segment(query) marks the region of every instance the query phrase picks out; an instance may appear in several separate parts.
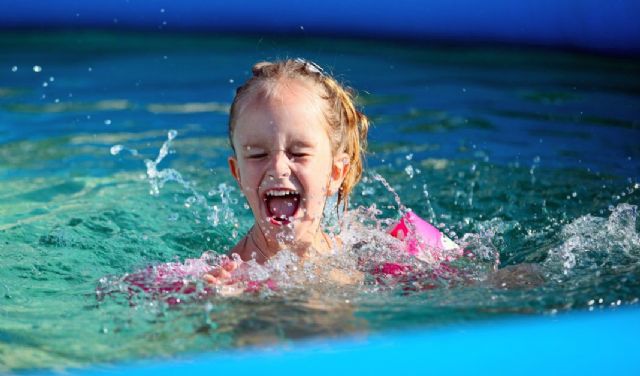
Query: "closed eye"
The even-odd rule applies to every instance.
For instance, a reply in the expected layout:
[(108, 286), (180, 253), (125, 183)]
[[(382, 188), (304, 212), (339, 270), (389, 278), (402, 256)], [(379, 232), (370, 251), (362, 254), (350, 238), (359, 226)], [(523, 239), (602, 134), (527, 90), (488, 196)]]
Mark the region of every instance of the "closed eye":
[(263, 158), (267, 156), (267, 153), (260, 153), (256, 154), (252, 154), (247, 156), (248, 159), (259, 159)]

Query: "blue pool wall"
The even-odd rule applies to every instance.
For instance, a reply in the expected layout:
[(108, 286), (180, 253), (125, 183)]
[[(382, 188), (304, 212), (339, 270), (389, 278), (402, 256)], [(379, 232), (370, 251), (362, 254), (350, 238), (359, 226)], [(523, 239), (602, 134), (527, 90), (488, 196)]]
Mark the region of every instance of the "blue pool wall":
[(616, 310), (588, 312), (577, 312), (540, 317), (510, 318), (499, 321), (450, 326), (443, 328), (357, 336), (335, 340), (315, 340), (268, 348), (249, 348), (233, 352), (214, 353), (169, 360), (148, 360), (117, 366), (98, 366), (69, 373), (78, 376), (135, 375), (163, 376), (168, 375), (253, 375), (293, 374), (309, 376), (346, 375), (547, 375), (640, 375), (640, 363), (635, 355), (640, 331), (640, 309), (619, 306)]
[(263, 1), (241, 0), (104, 0), (100, 1), (80, 0), (0, 0), (0, 29), (100, 28), (105, 29), (130, 29), (158, 31), (195, 31), (249, 33), (271, 33), (295, 35), (330, 35), (473, 43), (481, 42), (544, 46), (577, 49), (605, 53), (639, 55), (640, 49), (640, 0), (487, 0), (481, 1), (471, 0), (326, 0), (313, 2), (296, 0), (273, 0)]

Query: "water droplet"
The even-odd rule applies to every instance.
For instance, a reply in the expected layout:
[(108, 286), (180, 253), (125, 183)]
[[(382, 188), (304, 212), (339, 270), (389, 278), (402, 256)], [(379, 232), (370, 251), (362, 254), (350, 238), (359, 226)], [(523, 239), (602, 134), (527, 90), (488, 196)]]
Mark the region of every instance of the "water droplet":
[(109, 119), (106, 119), (104, 122), (105, 125), (111, 125), (112, 123), (113, 122)]
[(45, 87), (49, 86), (48, 85), (48, 83), (47, 82), (43, 82), (42, 86)]
[(120, 153), (123, 149), (123, 145), (115, 145), (110, 148), (110, 152), (112, 155), (116, 155)]
[(411, 153), (407, 155), (406, 156), (405, 158), (410, 161), (411, 160), (412, 160), (414, 155), (415, 154)]
[(11, 69), (12, 72), (16, 72), (18, 69), (18, 67), (17, 66), (13, 66)]
[(38, 73), (42, 71), (42, 67), (38, 65), (34, 65), (32, 69), (33, 69), (34, 72)]
[(229, 79), (229, 83), (233, 84), (235, 82), (234, 79)]
[(177, 135), (178, 134), (177, 130), (170, 130), (168, 133), (168, 138), (169, 140), (173, 140)]
[(411, 180), (414, 176), (414, 170), (412, 166), (410, 165), (405, 168), (405, 172), (409, 177)]

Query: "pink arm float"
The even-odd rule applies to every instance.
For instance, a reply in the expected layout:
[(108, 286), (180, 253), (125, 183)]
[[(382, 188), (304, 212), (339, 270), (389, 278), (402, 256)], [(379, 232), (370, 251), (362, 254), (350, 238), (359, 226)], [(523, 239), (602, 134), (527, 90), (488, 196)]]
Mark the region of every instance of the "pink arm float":
[(406, 252), (426, 262), (434, 263), (435, 262), (450, 261), (462, 256), (462, 248), (455, 243), (443, 234), (435, 227), (421, 218), (409, 210), (389, 232), (392, 236), (405, 242)]

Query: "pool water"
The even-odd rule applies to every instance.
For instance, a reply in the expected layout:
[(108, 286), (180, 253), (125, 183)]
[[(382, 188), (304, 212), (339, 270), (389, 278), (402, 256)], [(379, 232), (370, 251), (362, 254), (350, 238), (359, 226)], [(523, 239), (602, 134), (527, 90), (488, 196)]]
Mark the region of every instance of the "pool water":
[[(551, 315), (574, 310), (609, 310), (638, 303), (640, 296), (640, 240), (636, 218), (640, 195), (640, 67), (636, 59), (512, 47), (421, 45), (379, 41), (94, 32), (12, 33), (0, 33), (0, 372), (34, 369), (57, 369), (152, 357), (168, 357), (255, 345), (292, 344), (296, 339), (370, 333), (477, 321), (513, 315)], [(283, 289), (231, 296), (181, 297), (181, 304), (170, 304), (166, 296), (126, 290), (125, 277), (153, 265), (199, 258), (206, 249), (223, 254), (251, 227), (252, 218), (227, 170), (227, 113), (235, 88), (249, 77), (251, 65), (257, 61), (301, 56), (315, 61), (360, 93), (359, 101), (373, 122), (365, 177), (352, 196), (353, 218), (345, 221), (343, 238), (356, 240), (370, 257), (391, 257), (385, 244), (375, 236), (407, 206), (473, 252), (474, 258), (453, 263), (465, 277), (382, 282), (366, 277), (362, 285), (338, 286), (313, 280), (307, 273), (281, 273), (292, 262), (284, 257), (265, 271), (279, 277)], [(534, 270), (531, 283), (496, 282), (495, 270), (518, 266)], [(350, 257), (337, 257), (333, 265), (349, 273)], [(327, 225), (338, 232), (335, 217)]]

